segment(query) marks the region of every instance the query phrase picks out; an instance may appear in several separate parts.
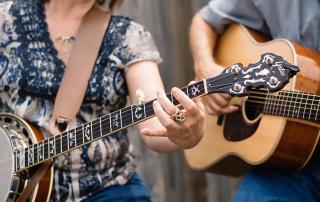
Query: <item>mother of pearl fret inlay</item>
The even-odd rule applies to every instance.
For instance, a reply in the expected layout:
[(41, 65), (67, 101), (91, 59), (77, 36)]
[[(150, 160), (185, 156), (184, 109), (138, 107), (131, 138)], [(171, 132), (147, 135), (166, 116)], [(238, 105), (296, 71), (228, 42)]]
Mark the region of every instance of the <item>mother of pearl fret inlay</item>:
[(199, 87), (201, 86), (199, 85), (195, 86), (194, 84), (191, 89), (191, 92), (192, 96), (196, 96), (198, 92), (199, 94), (200, 92)]
[(43, 154), (43, 150), (44, 152), (43, 147), (43, 142), (40, 142), (38, 148), (38, 157), (39, 161), (42, 161), (44, 159)]
[(134, 109), (134, 113), (135, 119), (139, 119), (142, 118), (144, 112), (143, 111), (143, 107), (139, 106), (138, 106)]
[(92, 139), (91, 136), (91, 125), (92, 124), (88, 123), (84, 126), (84, 132), (83, 130), (84, 134), (84, 136), (88, 142), (89, 141)]
[(49, 143), (49, 147), (48, 148), (50, 157), (55, 155), (55, 141), (53, 137), (52, 139), (50, 139)]
[(119, 113), (115, 112), (117, 113), (115, 113), (111, 116), (112, 124), (115, 128), (118, 128), (122, 126), (120, 126), (121, 122)]
[(28, 157), (28, 164), (33, 164), (34, 154), (34, 152), (33, 147), (31, 147), (29, 148)]
[(75, 147), (76, 139), (75, 130), (70, 130), (68, 134), (69, 134), (69, 148), (71, 148)]

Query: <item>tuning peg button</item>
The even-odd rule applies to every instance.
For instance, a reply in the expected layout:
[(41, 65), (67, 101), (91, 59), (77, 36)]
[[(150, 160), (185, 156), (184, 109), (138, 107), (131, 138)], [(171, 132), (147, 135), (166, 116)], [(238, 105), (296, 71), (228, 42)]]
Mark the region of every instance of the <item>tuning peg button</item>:
[(272, 76), (269, 81), (271, 85), (276, 85), (278, 83), (278, 79), (276, 77)]
[(239, 73), (240, 67), (236, 64), (234, 65), (232, 65), (230, 69), (231, 69), (231, 73), (234, 74), (235, 74)]
[(236, 92), (240, 92), (242, 90), (242, 86), (238, 83), (235, 83), (234, 85), (234, 89)]
[(267, 55), (269, 54), (265, 55), (264, 60), (264, 62), (269, 65), (270, 65), (274, 63), (274, 60), (272, 55)]

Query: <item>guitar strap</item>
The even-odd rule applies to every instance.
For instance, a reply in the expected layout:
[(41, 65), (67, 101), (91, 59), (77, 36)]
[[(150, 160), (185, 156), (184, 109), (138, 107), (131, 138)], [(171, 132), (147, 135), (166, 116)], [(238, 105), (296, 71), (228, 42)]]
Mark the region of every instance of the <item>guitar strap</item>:
[(47, 170), (51, 168), (52, 165), (52, 161), (46, 161), (39, 165), (39, 167), (32, 176), (29, 181), (27, 185), (22, 192), (16, 202), (26, 202), (31, 195), (35, 189), (35, 188), (40, 181), (44, 176), (46, 174)]
[(56, 135), (66, 130), (78, 112), (82, 103), (92, 70), (94, 66), (105, 32), (109, 23), (110, 16), (109, 13), (103, 11), (96, 6), (93, 6), (91, 10), (85, 15), (79, 28), (78, 34), (67, 65), (57, 96), (56, 96), (54, 108), (50, 123), (50, 130), (51, 134)]
[[(84, 17), (79, 28), (76, 40), (74, 45), (64, 74), (55, 100), (55, 103), (52, 117), (51, 117), (49, 129), (52, 135), (56, 135), (67, 129), (71, 122), (76, 116), (81, 106), (90, 77), (96, 60), (110, 19), (110, 14), (100, 9), (98, 6), (94, 5)], [(27, 186), (23, 191), (17, 201), (22, 202), (27, 201), (27, 200), (34, 190), (36, 186), (42, 178), (46, 172), (52, 165), (51, 161), (43, 163), (31, 178)]]

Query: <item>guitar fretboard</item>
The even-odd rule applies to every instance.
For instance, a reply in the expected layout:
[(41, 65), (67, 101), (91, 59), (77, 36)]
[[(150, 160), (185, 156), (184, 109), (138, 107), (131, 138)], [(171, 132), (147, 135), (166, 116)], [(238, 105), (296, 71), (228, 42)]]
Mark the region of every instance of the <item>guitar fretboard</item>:
[[(111, 113), (72, 129), (29, 146), (29, 147), (15, 151), (15, 170), (18, 171), (35, 165), (58, 156), (62, 154), (111, 134), (135, 124), (155, 116), (153, 109), (153, 100), (139, 105), (132, 105)], [(206, 94), (205, 81), (200, 81), (180, 89), (184, 92), (192, 99)], [(175, 105), (180, 104), (171, 94), (167, 94), (168, 99)]]
[(320, 120), (319, 105), (320, 107), (320, 96), (313, 94), (300, 92), (288, 91), (281, 91), (276, 94), (266, 93), (263, 91), (256, 91), (258, 90), (250, 92), (249, 100), (248, 98), (249, 103), (258, 103), (263, 104), (263, 113), (266, 114), (281, 116), (300, 119), (317, 121)]

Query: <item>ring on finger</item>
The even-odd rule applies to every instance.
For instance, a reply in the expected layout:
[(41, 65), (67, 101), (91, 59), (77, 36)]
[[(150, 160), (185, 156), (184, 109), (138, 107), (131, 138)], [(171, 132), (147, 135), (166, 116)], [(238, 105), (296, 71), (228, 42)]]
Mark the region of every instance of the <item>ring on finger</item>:
[(175, 122), (179, 124), (183, 124), (184, 123), (186, 119), (181, 110), (177, 109), (171, 116), (171, 117)]

